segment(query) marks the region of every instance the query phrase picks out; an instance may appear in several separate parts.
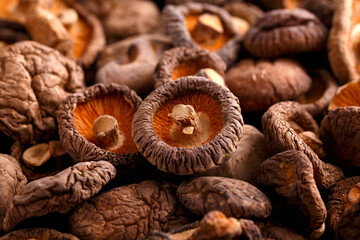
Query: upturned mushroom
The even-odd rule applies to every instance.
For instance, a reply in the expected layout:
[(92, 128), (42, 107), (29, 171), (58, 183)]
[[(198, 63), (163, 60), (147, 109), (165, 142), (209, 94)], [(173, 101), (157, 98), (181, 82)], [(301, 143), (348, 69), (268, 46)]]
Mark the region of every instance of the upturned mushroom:
[(143, 102), (134, 116), (132, 133), (136, 146), (146, 159), (160, 170), (181, 175), (187, 175), (204, 171), (225, 162), (234, 151), (243, 133), (243, 121), (238, 100), (228, 89), (221, 86), (202, 77), (184, 77), (166, 84), (153, 91)]
[(360, 80), (355, 81), (347, 83), (340, 87), (338, 89), (336, 93), (331, 100), (330, 105), (329, 103), (328, 110), (330, 111), (340, 107), (343, 107), (356, 106), (360, 107), (360, 97), (359, 93), (360, 89)]

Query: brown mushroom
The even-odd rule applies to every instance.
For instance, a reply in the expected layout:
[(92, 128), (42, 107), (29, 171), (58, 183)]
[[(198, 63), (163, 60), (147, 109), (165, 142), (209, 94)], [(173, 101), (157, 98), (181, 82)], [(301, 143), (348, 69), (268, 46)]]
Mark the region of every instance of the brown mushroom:
[(208, 176), (210, 177), (201, 177), (183, 182), (178, 188), (177, 193), (177, 197), (184, 206), (192, 212), (198, 215), (204, 215), (213, 210), (218, 210), (223, 212), (227, 217), (244, 218), (265, 218), (270, 215), (272, 208), (270, 201), (265, 194), (252, 185), (241, 180), (228, 178)]
[(26, 229), (22, 229), (16, 230), (5, 235), (1, 237), (0, 236), (0, 240), (34, 240), (38, 239), (45, 240), (79, 240), (77, 237), (71, 234), (67, 233), (63, 233), (58, 231), (54, 229), (42, 228), (24, 228)]
[(136, 91), (140, 95), (146, 96), (148, 94), (154, 89), (154, 79), (153, 74), (157, 63), (164, 51), (172, 46), (170, 38), (157, 34), (148, 34), (128, 38), (119, 42), (109, 45), (103, 50), (97, 63), (98, 69), (96, 76), (96, 82), (105, 83), (112, 83), (123, 84)]
[(208, 50), (199, 48), (178, 47), (166, 51), (159, 61), (157, 65), (154, 73), (155, 87), (159, 87), (164, 84), (182, 77), (194, 75), (201, 76), (208, 78), (208, 79), (221, 85), (225, 85), (224, 80), (226, 65), (219, 56), (212, 52)]
[(257, 183), (263, 188), (279, 196), (291, 205), (298, 205), (304, 214), (309, 217), (309, 230), (311, 239), (317, 239), (325, 232), (325, 222), (327, 214), (325, 205), (322, 199), (314, 178), (314, 173), (312, 164), (308, 157), (301, 151), (291, 150), (290, 150), (277, 154), (263, 162), (260, 166), (257, 178)]
[(331, 100), (330, 105), (329, 103), (328, 110), (330, 111), (340, 107), (356, 106), (360, 107), (360, 97), (359, 93), (360, 89), (360, 80), (356, 80), (358, 81), (350, 82), (348, 83), (338, 88), (338, 89), (336, 93)]
[(74, 234), (82, 239), (94, 240), (92, 239), (100, 240), (105, 239), (110, 240), (114, 239), (121, 240), (144, 239), (150, 231), (157, 230), (168, 231), (175, 227), (181, 226), (191, 221), (185, 215), (183, 208), (176, 198), (176, 186), (165, 182), (151, 181), (144, 181), (137, 184), (132, 184), (114, 188), (95, 197), (79, 205), (71, 214), (69, 219), (70, 231)]
[(126, 171), (136, 166), (139, 162), (141, 156), (131, 136), (131, 127), (133, 116), (141, 103), (141, 99), (135, 93), (127, 87), (114, 84), (107, 85), (97, 84), (87, 88), (83, 93), (70, 95), (59, 108), (58, 113), (58, 119), (60, 140), (67, 151), (75, 162), (106, 160), (113, 164), (120, 171)]
[(359, 200), (355, 203), (345, 211), (337, 226), (338, 236), (342, 239), (354, 240), (358, 239), (360, 235), (360, 230), (359, 232), (360, 226), (360, 218), (359, 220), (360, 212), (360, 200), (358, 199)]
[(336, 82), (330, 73), (323, 69), (316, 69), (308, 71), (312, 79), (312, 84), (309, 90), (305, 93), (297, 97), (295, 101), (299, 102), (302, 107), (315, 117), (320, 116), (326, 111), (326, 109), (334, 95), (338, 87)]
[(325, 46), (327, 38), (327, 30), (326, 28), (315, 15), (303, 9), (296, 9), (290, 10), (285, 9), (273, 10), (265, 13), (264, 16), (254, 23), (247, 32), (244, 38), (244, 47), (254, 56), (264, 58), (270, 58), (280, 56), (286, 54), (290, 54), (322, 50)]
[(302, 132), (309, 131), (314, 133), (316, 137), (313, 141), (315, 143), (319, 141), (318, 131), (318, 127), (315, 121), (310, 114), (297, 103), (295, 102), (280, 102), (269, 108), (267, 112), (265, 112), (262, 118), (262, 125), (268, 149), (271, 154), (279, 153), (288, 150), (301, 150), (309, 158), (313, 166), (314, 172), (314, 177), (318, 187), (328, 189), (333, 185), (344, 177), (342, 170), (338, 167), (328, 163), (324, 163), (309, 145), (304, 142), (298, 134)]
[(329, 112), (321, 122), (320, 135), (321, 139), (324, 141), (327, 152), (333, 162), (342, 166), (351, 167), (360, 167), (360, 148), (359, 150), (360, 132), (359, 124), (360, 118), (360, 107), (353, 107), (341, 108), (343, 107), (335, 109)]
[(235, 26), (232, 21), (231, 16), (227, 11), (219, 7), (213, 5), (198, 3), (188, 3), (186, 4), (177, 6), (169, 5), (165, 6), (162, 13), (165, 30), (167, 31), (172, 39), (175, 46), (200, 47), (214, 52), (220, 56), (224, 61), (228, 65), (236, 60), (239, 50), (239, 42), (241, 38), (241, 34), (237, 32)]
[(67, 211), (84, 200), (88, 199), (100, 191), (103, 186), (116, 176), (116, 171), (112, 164), (105, 161), (98, 161), (96, 162), (87, 162), (79, 163), (62, 171), (56, 175), (36, 180), (29, 183), (23, 187), (19, 193), (15, 195), (11, 203), (8, 207), (3, 223), (3, 229), (7, 232), (11, 231), (17, 224), (28, 218), (43, 216), (49, 213), (58, 211), (61, 212)]
[(258, 111), (265, 110), (275, 103), (286, 100), (290, 100), (308, 91), (311, 85), (311, 79), (300, 64), (294, 60), (288, 59), (262, 60), (244, 59), (232, 67), (226, 74), (225, 82), (231, 91), (239, 98), (241, 107), (245, 111)]
[(136, 146), (146, 159), (160, 170), (181, 175), (186, 175), (204, 171), (222, 163), (233, 153), (242, 135), (243, 129), (243, 121), (237, 98), (227, 89), (202, 77), (191, 76), (182, 78), (164, 85), (153, 91), (143, 102), (134, 116), (132, 133)]

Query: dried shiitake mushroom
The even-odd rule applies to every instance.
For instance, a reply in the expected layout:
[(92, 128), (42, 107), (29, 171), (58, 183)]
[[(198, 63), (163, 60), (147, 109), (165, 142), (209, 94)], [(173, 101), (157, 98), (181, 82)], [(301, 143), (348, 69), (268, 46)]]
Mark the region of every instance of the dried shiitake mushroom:
[(74, 62), (68, 59), (55, 50), (32, 41), (23, 41), (1, 49), (0, 56), (1, 69), (0, 74), (1, 104), (2, 112), (0, 116), (1, 120), (0, 127), (1, 131), (15, 140), (25, 144), (34, 144), (47, 138), (56, 131), (55, 112), (59, 105), (70, 93), (79, 92), (84, 88), (83, 72), (79, 66)]
[(98, 70), (96, 76), (96, 82), (105, 83), (114, 83), (126, 85), (130, 88), (134, 90), (140, 95), (148, 95), (154, 88), (154, 79), (153, 75), (157, 62), (165, 50), (172, 47), (171, 39), (163, 35), (157, 34), (148, 34), (128, 38), (124, 40), (109, 45), (102, 51), (97, 64)]
[(116, 176), (116, 170), (113, 165), (105, 161), (98, 161), (96, 162), (87, 162), (79, 163), (62, 171), (54, 176), (47, 177), (36, 180), (29, 183), (22, 188), (19, 193), (15, 195), (11, 203), (8, 207), (3, 223), (3, 227), (4, 231), (9, 232), (19, 223), (29, 218), (43, 216), (52, 212), (66, 212), (76, 205), (91, 197), (101, 190), (104, 185)]
[(288, 101), (275, 104), (266, 111), (262, 118), (262, 125), (268, 149), (271, 154), (279, 153), (288, 150), (300, 150), (309, 158), (313, 166), (315, 180), (319, 188), (329, 189), (333, 185), (344, 177), (342, 170), (338, 167), (328, 163), (321, 161), (318, 155), (324, 154), (323, 145), (318, 135), (319, 130), (315, 121), (309, 113), (297, 103)]
[(200, 47), (214, 52), (220, 56), (224, 61), (228, 65), (236, 60), (240, 47), (239, 42), (241, 38), (241, 34), (237, 32), (236, 28), (232, 21), (231, 16), (226, 10), (216, 6), (202, 3), (190, 3), (178, 6), (168, 5), (163, 9), (163, 20), (165, 29), (169, 34), (172, 39), (175, 46)]
[(340, 107), (356, 106), (360, 107), (360, 93), (359, 95), (360, 89), (360, 80), (355, 81), (347, 83), (340, 87), (338, 89), (336, 93), (331, 100), (328, 109), (330, 111)]
[(257, 20), (250, 28), (247, 32), (244, 38), (244, 45), (248, 52), (254, 56), (264, 58), (268, 58), (280, 56), (286, 54), (300, 53), (303, 52), (320, 51), (325, 47), (327, 38), (327, 30), (326, 28), (315, 15), (303, 9), (296, 9), (291, 10), (285, 9), (273, 10), (265, 13), (263, 17)]
[[(358, 201), (355, 203), (345, 211), (337, 226), (337, 232), (338, 236), (340, 239), (355, 240), (359, 238), (360, 234), (360, 205), (360, 201), (358, 197)], [(360, 192), (360, 188), (358, 191)]]
[(323, 69), (316, 69), (308, 71), (308, 72), (312, 79), (312, 83), (310, 89), (305, 93), (297, 97), (295, 101), (299, 102), (302, 107), (315, 117), (322, 115), (325, 111), (331, 100), (335, 94), (338, 87), (336, 81), (329, 72)]
[(260, 165), (259, 172), (257, 178), (257, 183), (263, 188), (279, 196), (292, 205), (298, 205), (304, 214), (309, 217), (309, 230), (311, 239), (317, 239), (325, 232), (325, 222), (327, 214), (325, 205), (322, 199), (314, 178), (314, 173), (312, 163), (302, 151), (289, 150), (278, 154), (277, 154), (266, 160)]
[(270, 215), (272, 208), (270, 201), (265, 194), (252, 185), (241, 180), (221, 177), (216, 177), (211, 176), (207, 177), (201, 177), (185, 181), (178, 187), (177, 194), (178, 198), (183, 205), (192, 212), (198, 215), (203, 215), (213, 210), (218, 210), (223, 212), (227, 217), (246, 218), (265, 218)]
[(170, 82), (154, 90), (143, 102), (134, 116), (132, 132), (133, 138), (137, 147), (147, 160), (162, 171), (183, 175), (193, 174), (195, 172), (201, 172), (223, 163), (235, 151), (235, 147), (239, 142), (243, 132), (243, 121), (238, 100), (228, 89), (208, 80), (202, 77), (191, 76), (181, 78), (175, 81)]
[(44, 228), (24, 228), (26, 229), (22, 229), (16, 230), (5, 235), (1, 237), (0, 236), (0, 240), (39, 240), (37, 239), (46, 240), (79, 240), (79, 238), (71, 234), (67, 233), (63, 233), (58, 231), (54, 229)]
[(27, 179), (22, 172), (18, 161), (14, 158), (8, 155), (4, 154), (0, 154), (0, 187), (1, 191), (0, 198), (0, 234), (3, 228), (2, 229), (3, 221), (4, 217), (9, 205), (13, 199), (14, 195), (18, 194), (21, 190), (23, 186), (27, 183)]
[(131, 126), (133, 117), (141, 102), (141, 98), (133, 91), (126, 86), (114, 84), (97, 84), (87, 88), (83, 93), (70, 95), (59, 107), (58, 112), (58, 119), (60, 140), (64, 147), (75, 162), (106, 160), (113, 164), (120, 171), (125, 171), (135, 167), (139, 163), (141, 156), (131, 136)]
[(286, 100), (292, 99), (308, 91), (310, 88), (312, 82), (310, 77), (299, 63), (290, 59), (280, 58), (282, 59), (268, 60), (262, 60), (246, 59), (242, 60), (232, 67), (226, 74), (225, 83), (234, 94), (239, 98), (242, 110), (245, 111), (258, 111), (265, 110), (275, 103)]
[(333, 162), (342, 166), (353, 167), (360, 167), (360, 150), (359, 146), (360, 138), (360, 130), (359, 126), (360, 116), (360, 107), (349, 107), (345, 108), (341, 107), (336, 109), (329, 112), (322, 121), (320, 131), (320, 136), (324, 143), (328, 154)]
[(151, 231), (158, 230), (167, 231), (190, 222), (186, 217), (183, 208), (176, 198), (176, 187), (166, 182), (150, 181), (144, 181), (137, 184), (132, 184), (114, 188), (80, 204), (71, 214), (69, 219), (70, 231), (81, 239), (94, 240), (100, 240), (104, 239), (109, 240), (115, 239), (120, 240), (144, 239)]
[(155, 87), (159, 87), (164, 84), (182, 77), (194, 75), (198, 76), (202, 76), (208, 78), (208, 79), (221, 85), (225, 85), (224, 80), (226, 65), (218, 55), (208, 50), (199, 48), (178, 47), (166, 51), (159, 61), (156, 67), (154, 74), (155, 83)]

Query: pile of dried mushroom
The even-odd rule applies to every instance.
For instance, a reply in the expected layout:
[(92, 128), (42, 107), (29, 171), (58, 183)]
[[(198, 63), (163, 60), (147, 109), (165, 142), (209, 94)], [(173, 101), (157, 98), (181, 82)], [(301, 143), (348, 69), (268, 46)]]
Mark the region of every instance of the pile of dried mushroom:
[(0, 240), (10, 239), (159, 240), (312, 239), (360, 239), (360, 0), (131, 0), (0, 0), (0, 178)]

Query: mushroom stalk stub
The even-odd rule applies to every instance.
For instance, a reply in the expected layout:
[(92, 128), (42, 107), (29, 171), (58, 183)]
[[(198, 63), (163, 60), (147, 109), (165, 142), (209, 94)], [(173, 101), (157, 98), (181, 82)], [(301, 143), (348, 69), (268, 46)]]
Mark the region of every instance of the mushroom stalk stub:
[(119, 148), (123, 145), (125, 138), (124, 134), (119, 130), (118, 122), (117, 121), (114, 117), (107, 115), (102, 115), (95, 120), (93, 124), (93, 131), (98, 145), (103, 148), (109, 150), (113, 150)]
[(168, 114), (169, 118), (170, 116), (178, 126), (182, 132), (183, 134), (192, 135), (196, 126), (196, 122), (198, 121), (198, 116), (193, 107), (189, 105), (178, 104), (174, 106), (172, 113)]

